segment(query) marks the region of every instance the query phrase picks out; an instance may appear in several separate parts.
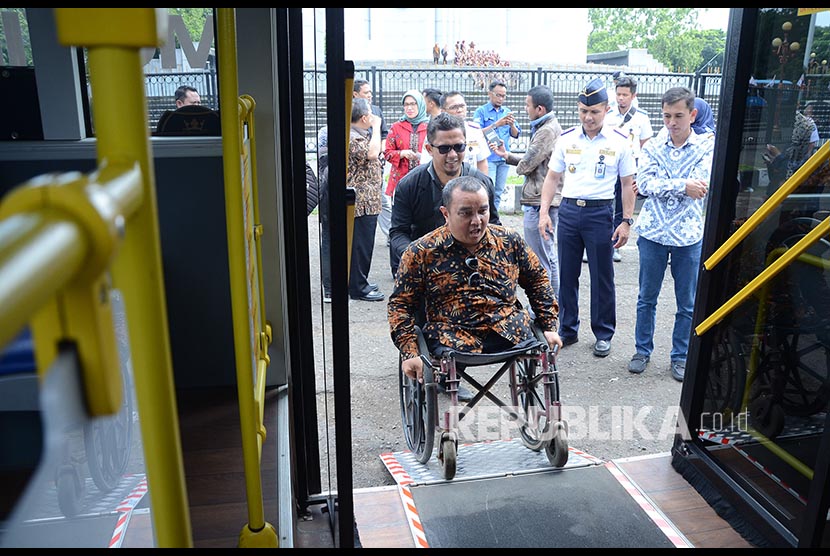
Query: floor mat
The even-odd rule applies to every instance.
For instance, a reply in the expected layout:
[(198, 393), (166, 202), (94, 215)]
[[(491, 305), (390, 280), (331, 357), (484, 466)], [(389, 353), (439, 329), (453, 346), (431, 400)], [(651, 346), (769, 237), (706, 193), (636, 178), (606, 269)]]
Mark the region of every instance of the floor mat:
[[(455, 481), (501, 475), (552, 469), (544, 452), (534, 452), (525, 447), (519, 439), (459, 444), (457, 459)], [(382, 454), (381, 458), (398, 484), (423, 484), (433, 482), (443, 482), (442, 469), (435, 452), (426, 464), (419, 463), (410, 451)], [(568, 461), (565, 468), (580, 467), (601, 463), (600, 459), (570, 447)]]
[(441, 465), (434, 456), (427, 464), (420, 464), (407, 452), (385, 454), (381, 457), (398, 484), (402, 502), (416, 546), (427, 548), (472, 547), (491, 548), (547, 547), (578, 548), (691, 547), (690, 543), (648, 500), (615, 464), (606, 462), (570, 447), (568, 464), (562, 469), (552, 468), (544, 454), (530, 451), (518, 440), (466, 444), (458, 448), (457, 475), (451, 482), (441, 478)]

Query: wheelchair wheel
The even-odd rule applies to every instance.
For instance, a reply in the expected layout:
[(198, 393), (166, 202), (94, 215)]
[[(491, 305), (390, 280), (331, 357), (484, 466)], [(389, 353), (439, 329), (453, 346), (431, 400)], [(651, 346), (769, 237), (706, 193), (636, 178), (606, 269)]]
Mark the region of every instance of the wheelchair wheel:
[(433, 386), (433, 376), (431, 367), (424, 365), (424, 380), (423, 384), (404, 375), (402, 368), (402, 359), (399, 354), (399, 376), (401, 415), (405, 438), (407, 446), (420, 463), (426, 463), (432, 455), (434, 440), (436, 409), (436, 393)]
[(765, 394), (753, 400), (749, 405), (749, 417), (750, 423), (756, 430), (769, 439), (774, 439), (782, 432), (785, 422), (785, 415), (783, 407), (770, 395)]
[(545, 441), (545, 453), (551, 465), (558, 468), (564, 467), (568, 461), (569, 451), (567, 436), (567, 430), (563, 422), (560, 421), (553, 424), (553, 436), (549, 441)]
[[(707, 421), (711, 421), (713, 414), (720, 414), (725, 418), (730, 418), (740, 412), (746, 380), (746, 368), (741, 344), (736, 334), (724, 327), (720, 327), (712, 347), (712, 352), (709, 364), (710, 370), (707, 375), (706, 392), (703, 403), (703, 411)], [(708, 428), (712, 427), (713, 423), (707, 422), (701, 424)]]
[(65, 516), (71, 518), (77, 515), (81, 509), (81, 501), (84, 494), (84, 489), (81, 477), (80, 477), (76, 468), (70, 465), (66, 465), (59, 468), (56, 480), (56, 486), (58, 503), (58, 507)]
[(518, 359), (515, 364), (515, 387), (512, 393), (513, 405), (519, 412), (520, 416), (527, 421), (519, 426), (519, 433), (523, 443), (528, 449), (539, 452), (545, 444), (543, 432), (548, 424), (545, 420), (544, 392), (540, 383), (541, 378), (536, 372), (539, 363), (534, 359)]
[(133, 416), (132, 391), (127, 382), (128, 378), (124, 376), (124, 396), (121, 408), (117, 414), (107, 417), (96, 418), (84, 427), (84, 443), (90, 475), (101, 492), (109, 492), (117, 486), (127, 468), (132, 446), (132, 424)]
[(444, 438), (442, 441), (441, 451), (442, 457), (442, 472), (445, 480), (452, 480), (456, 474), (457, 464), (457, 446), (455, 441), (451, 438)]

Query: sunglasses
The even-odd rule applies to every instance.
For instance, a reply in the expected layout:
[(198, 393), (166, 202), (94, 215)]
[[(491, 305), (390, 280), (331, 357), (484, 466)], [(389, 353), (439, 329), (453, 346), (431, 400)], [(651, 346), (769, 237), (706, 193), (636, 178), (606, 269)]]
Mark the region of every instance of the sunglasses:
[(465, 151), (467, 146), (465, 142), (452, 145), (447, 145), (433, 146), (440, 154), (444, 155), (448, 153), (451, 149), (458, 153), (462, 153)]
[(475, 257), (470, 257), (465, 259), (465, 263), (467, 267), (474, 271), (470, 275), (467, 281), (469, 286), (476, 287), (481, 286), (483, 282), (483, 277), (478, 271), (478, 266), (479, 260)]

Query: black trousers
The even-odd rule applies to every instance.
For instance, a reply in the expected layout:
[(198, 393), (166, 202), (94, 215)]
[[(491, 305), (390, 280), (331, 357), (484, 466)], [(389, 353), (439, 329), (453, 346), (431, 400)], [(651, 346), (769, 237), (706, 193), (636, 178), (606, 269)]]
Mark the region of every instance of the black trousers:
[(354, 223), (351, 254), (349, 288), (350, 297), (360, 297), (368, 295), (371, 291), (369, 284), (368, 277), (371, 265), (375, 241), (375, 237), (378, 215), (367, 215), (354, 218)]

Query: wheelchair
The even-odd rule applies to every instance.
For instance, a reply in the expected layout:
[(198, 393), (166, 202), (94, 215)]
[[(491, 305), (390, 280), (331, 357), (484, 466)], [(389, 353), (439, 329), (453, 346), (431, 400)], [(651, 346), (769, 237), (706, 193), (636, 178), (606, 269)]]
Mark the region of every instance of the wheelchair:
[[(407, 446), (419, 463), (426, 463), (432, 456), (436, 435), (439, 443), (438, 460), (442, 463), (442, 475), (447, 481), (455, 478), (458, 448), (458, 425), (475, 405), (486, 397), (503, 411), (511, 421), (517, 423), (521, 440), (525, 447), (535, 452), (544, 451), (551, 466), (559, 468), (564, 467), (568, 460), (567, 424), (562, 420), (558, 376), (555, 360), (556, 353), (551, 351), (541, 330), (534, 325), (534, 337), (519, 344), (507, 351), (495, 353), (469, 353), (448, 349), (436, 354), (430, 354), (420, 327), (416, 326), (419, 354), (424, 363), (423, 383), (405, 376), (402, 369), (402, 355), (399, 355), (399, 377), (401, 416)], [(439, 424), (439, 415), (437, 386), (439, 378), (443, 379), (452, 402)], [(476, 388), (477, 392), (472, 400), (457, 412), (460, 377)], [(483, 386), (465, 371), (471, 367), (491, 366), (501, 365)], [(510, 405), (506, 403), (491, 391), (503, 374), (509, 374)]]

